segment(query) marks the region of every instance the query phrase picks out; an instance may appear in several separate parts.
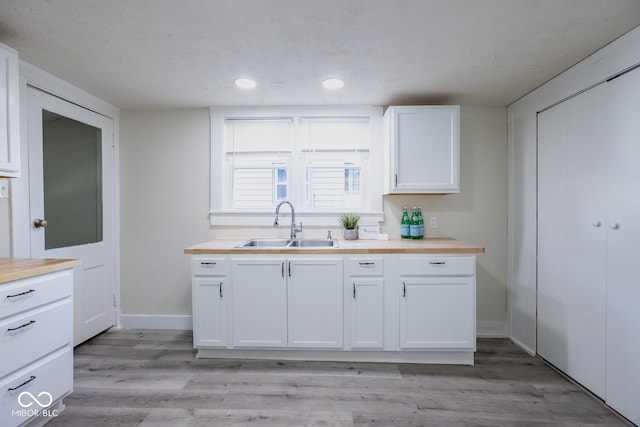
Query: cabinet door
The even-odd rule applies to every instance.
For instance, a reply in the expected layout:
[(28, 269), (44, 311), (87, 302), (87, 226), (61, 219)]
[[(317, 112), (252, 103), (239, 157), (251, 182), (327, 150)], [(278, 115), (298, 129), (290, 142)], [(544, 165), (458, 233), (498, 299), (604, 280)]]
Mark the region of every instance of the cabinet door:
[(18, 93), (19, 87), (18, 64), (18, 56), (15, 51), (1, 44), (0, 45), (0, 176), (9, 177), (19, 177), (19, 114)]
[(288, 305), (289, 347), (343, 348), (343, 264), (341, 258), (326, 258), (298, 259), (294, 258), (288, 261), (287, 273), (289, 282), (288, 287)]
[(462, 348), (475, 349), (475, 283), (473, 277), (401, 277), (400, 286), (400, 348), (435, 348), (458, 349)]
[(227, 346), (226, 300), (227, 294), (230, 290), (226, 285), (226, 277), (208, 277), (206, 278), (195, 278), (193, 281), (193, 323), (194, 343), (196, 347)]
[(640, 122), (637, 115), (640, 110), (640, 70), (635, 70), (609, 82), (611, 93), (612, 126), (607, 139), (607, 289), (606, 297), (607, 317), (606, 401), (609, 405), (636, 424), (640, 424), (640, 369), (638, 365), (640, 350), (640, 281), (638, 277), (638, 254), (637, 243), (640, 238), (640, 199), (638, 192), (640, 185), (640, 169), (637, 164), (640, 157)]
[(459, 106), (404, 106), (402, 107), (389, 107), (387, 114), (388, 129), (391, 142), (392, 167), (390, 193), (459, 193)]
[(287, 347), (287, 294), (284, 258), (271, 259), (265, 258), (232, 259), (233, 289), (232, 309), (233, 329), (233, 344), (237, 347)]
[(351, 348), (382, 348), (384, 345), (384, 318), (383, 289), (384, 281), (382, 277), (362, 278), (354, 278), (347, 284), (351, 289), (350, 293), (352, 297), (351, 304)]

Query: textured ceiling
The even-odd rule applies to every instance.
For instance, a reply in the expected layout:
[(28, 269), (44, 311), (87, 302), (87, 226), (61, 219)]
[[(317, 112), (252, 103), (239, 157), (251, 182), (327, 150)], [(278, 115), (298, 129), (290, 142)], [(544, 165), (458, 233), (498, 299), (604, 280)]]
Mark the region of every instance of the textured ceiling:
[[(501, 106), (507, 105), (640, 24), (640, 0), (120, 0), (98, 1), (76, 0), (0, 0), (0, 41), (18, 50), (21, 58), (121, 108), (168, 108), (219, 105), (271, 105), (452, 103)], [(338, 76), (347, 81), (343, 89), (331, 93), (319, 86), (322, 78)], [(249, 92), (233, 87), (234, 77), (247, 76), (256, 79), (259, 87)]]

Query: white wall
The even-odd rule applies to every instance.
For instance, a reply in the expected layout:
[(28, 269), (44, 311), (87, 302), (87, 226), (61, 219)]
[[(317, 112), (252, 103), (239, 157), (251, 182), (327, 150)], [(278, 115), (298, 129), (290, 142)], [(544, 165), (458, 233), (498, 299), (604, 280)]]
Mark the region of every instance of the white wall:
[[(189, 257), (181, 252), (184, 248), (217, 237), (248, 237), (266, 233), (288, 233), (287, 227), (259, 229), (253, 227), (211, 228), (208, 221), (209, 201), (209, 109), (189, 109), (169, 111), (120, 111), (121, 245), (121, 308), (124, 325), (141, 325), (145, 315), (176, 317), (178, 324), (191, 314)], [(506, 108), (468, 107), (461, 108), (461, 139), (462, 185), (460, 194), (444, 196), (394, 196), (385, 198), (386, 221), (382, 231), (398, 237), (399, 211), (403, 205), (421, 205), (429, 214), (436, 213), (439, 221), (438, 235), (446, 235), (485, 246), (488, 252), (478, 255), (478, 325), (493, 334), (506, 334), (507, 302), (506, 238), (507, 128)], [(326, 227), (316, 230), (304, 227), (309, 236), (324, 235)]]
[(536, 198), (536, 152), (537, 112), (612, 76), (640, 62), (640, 26), (579, 63), (508, 107), (509, 128), (509, 266), (511, 338), (533, 354), (536, 346), (536, 215), (537, 211)]

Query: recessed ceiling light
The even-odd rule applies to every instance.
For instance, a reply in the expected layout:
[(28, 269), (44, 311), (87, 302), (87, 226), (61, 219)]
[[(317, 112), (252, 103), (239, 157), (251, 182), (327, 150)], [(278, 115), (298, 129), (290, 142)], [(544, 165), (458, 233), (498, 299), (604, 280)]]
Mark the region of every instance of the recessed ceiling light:
[(246, 78), (239, 78), (234, 81), (234, 82), (236, 86), (242, 89), (251, 89), (256, 88), (257, 84), (254, 80)]
[(322, 81), (322, 85), (327, 89), (339, 89), (343, 87), (344, 85), (344, 81), (340, 79), (336, 78), (329, 78)]

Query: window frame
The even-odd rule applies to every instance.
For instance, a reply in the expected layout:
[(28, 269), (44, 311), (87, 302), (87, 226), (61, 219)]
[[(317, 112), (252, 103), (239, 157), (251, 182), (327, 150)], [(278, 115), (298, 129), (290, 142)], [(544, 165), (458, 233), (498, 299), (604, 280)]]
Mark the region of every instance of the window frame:
[[(383, 176), (372, 171), (384, 169), (383, 124), (383, 110), (381, 106), (293, 106), (277, 107), (210, 107), (210, 124), (211, 128), (210, 141), (210, 224), (216, 226), (273, 226), (274, 209), (233, 209), (225, 206), (231, 206), (225, 198), (232, 197), (231, 176), (227, 173), (224, 134), (224, 124), (226, 119), (252, 119), (318, 117), (369, 117), (371, 141), (369, 156), (369, 172), (361, 184), (365, 189), (363, 196), (363, 208), (356, 210), (349, 210), (357, 213), (364, 219), (375, 221), (383, 221)], [(302, 171), (299, 179), (294, 175), (299, 172), (290, 167), (288, 174), (289, 184), (289, 199), (296, 207), (296, 219), (310, 226), (337, 227), (336, 219), (343, 210), (317, 210), (304, 208), (304, 195), (302, 189)], [(299, 194), (301, 200), (295, 200), (294, 194)]]

